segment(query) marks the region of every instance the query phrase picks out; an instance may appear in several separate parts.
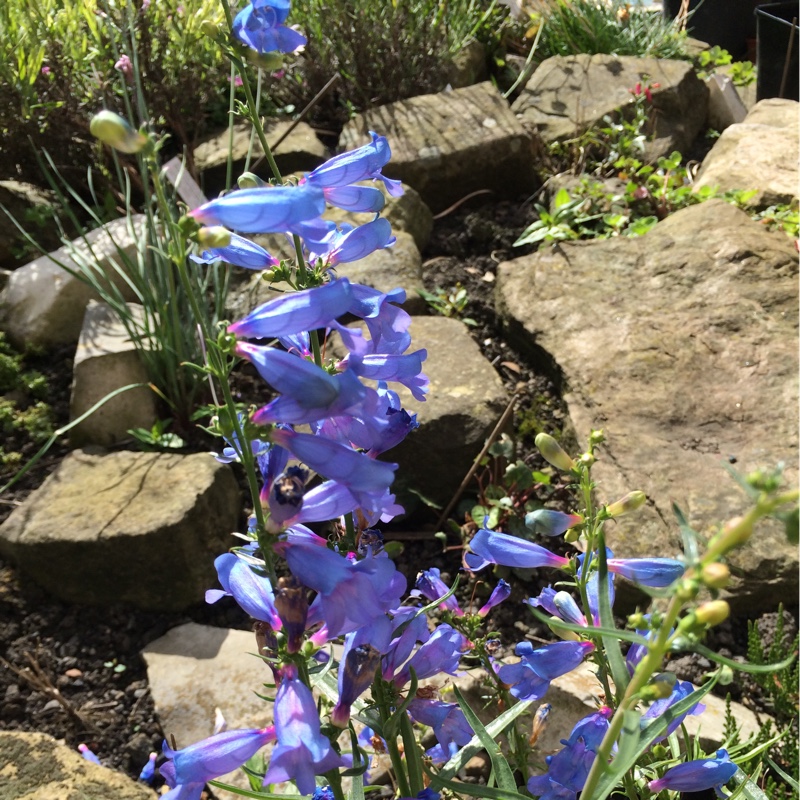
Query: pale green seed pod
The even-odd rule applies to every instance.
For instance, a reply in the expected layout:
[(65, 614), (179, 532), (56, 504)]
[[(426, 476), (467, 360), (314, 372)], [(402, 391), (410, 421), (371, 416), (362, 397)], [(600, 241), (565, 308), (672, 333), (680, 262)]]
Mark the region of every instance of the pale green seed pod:
[(535, 439), (535, 444), (544, 459), (553, 466), (560, 470), (569, 471), (573, 469), (574, 462), (560, 446), (556, 440), (551, 436), (545, 433), (539, 433)]
[(706, 586), (715, 589), (721, 589), (726, 587), (730, 581), (730, 570), (726, 565), (718, 562), (714, 562), (703, 567), (701, 575), (702, 579)]
[(123, 153), (132, 154), (140, 152), (149, 142), (148, 137), (133, 128), (124, 118), (109, 110), (104, 110), (95, 115), (91, 120), (90, 133), (104, 143)]

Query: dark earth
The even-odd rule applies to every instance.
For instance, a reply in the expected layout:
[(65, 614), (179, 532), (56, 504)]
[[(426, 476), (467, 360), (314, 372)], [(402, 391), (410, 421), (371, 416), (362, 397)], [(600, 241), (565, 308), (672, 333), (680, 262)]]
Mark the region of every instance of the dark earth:
[[(106, 765), (125, 771), (135, 778), (152, 750), (160, 750), (163, 735), (154, 712), (140, 649), (175, 626), (190, 621), (221, 627), (252, 628), (246, 615), (229, 600), (212, 606), (199, 605), (179, 614), (153, 614), (126, 608), (80, 608), (57, 602), (15, 572), (12, 566), (0, 561), (0, 729), (46, 732), (73, 748), (85, 742)], [(469, 330), (510, 391), (520, 390), (513, 429), (527, 431), (517, 439), (517, 455), (535, 470), (545, 466), (533, 448), (533, 436), (540, 430), (569, 434), (566, 411), (560, 396), (559, 377), (545, 359), (515, 351), (505, 340), (493, 310), (493, 281), (497, 263), (526, 253), (512, 243), (533, 218), (527, 197), (515, 202), (496, 202), (489, 196), (474, 197), (437, 219), (432, 240), (424, 255), (424, 279), (427, 291), (450, 290), (457, 282), (466, 288), (469, 299), (464, 315), (477, 323)], [(461, 560), (458, 537), (451, 532), (447, 551), (434, 536), (436, 512), (419, 505), (409, 516), (393, 524), (388, 534), (405, 548), (396, 561), (412, 585), (417, 571), (436, 565), (448, 582), (456, 576)], [(501, 631), (506, 653), (525, 637), (550, 641), (553, 634), (532, 618), (520, 617), (519, 602), (547, 585), (554, 577), (541, 570), (527, 583), (515, 579), (512, 598), (493, 612), (492, 627)], [(25, 363), (46, 375), (51, 389), (47, 401), (54, 408), (58, 426), (67, 422), (72, 352), (64, 350)], [(47, 455), (0, 500), (0, 522), (52, 471), (68, 448), (60, 439)], [(725, 655), (738, 658), (746, 653), (747, 619), (733, 619), (714, 629), (707, 644)], [(765, 710), (767, 701), (755, 683), (739, 677), (722, 691), (757, 710)], [(682, 657), (675, 662), (683, 678), (696, 680), (712, 665), (696, 657)], [(569, 489), (556, 485), (545, 496), (550, 505), (569, 507)], [(758, 625), (767, 639), (775, 627), (775, 614), (762, 617)], [(7, 449), (20, 449), (27, 460), (37, 449), (23, 441), (7, 443)], [(458, 594), (462, 607), (469, 607), (472, 586), (464, 584)], [(252, 382), (243, 375), (236, 390), (245, 400)], [(476, 501), (475, 487), (468, 489), (467, 507)], [(794, 618), (786, 617), (789, 636), (794, 636)], [(489, 590), (485, 585), (477, 592), (482, 602)], [(198, 440), (198, 449), (211, 449), (211, 443)], [(0, 476), (3, 483), (12, 475), (7, 471)]]

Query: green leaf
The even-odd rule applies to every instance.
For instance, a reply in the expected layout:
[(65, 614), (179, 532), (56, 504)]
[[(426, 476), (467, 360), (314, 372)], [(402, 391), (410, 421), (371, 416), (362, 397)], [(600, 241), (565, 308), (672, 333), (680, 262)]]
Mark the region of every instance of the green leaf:
[(790, 544), (795, 546), (798, 544), (800, 529), (800, 509), (796, 508), (787, 513), (777, 515), (783, 521), (787, 540)]
[(792, 653), (778, 663), (759, 665), (746, 662), (742, 663), (723, 656), (699, 643), (693, 643), (682, 649), (689, 652), (694, 652), (704, 656), (710, 660), (731, 668), (735, 670), (752, 674), (778, 672), (790, 666), (799, 657), (796, 652)]
[(423, 766), (424, 770), (431, 780), (431, 787), (437, 790), (443, 787), (452, 790), (457, 796), (464, 795), (485, 798), (492, 800), (530, 800), (530, 796), (497, 788), (448, 780), (432, 772), (424, 763)]
[(466, 701), (458, 687), (454, 685), (454, 692), (457, 702), (474, 732), (480, 740), (490, 759), (495, 779), (499, 788), (503, 790), (515, 792), (517, 788), (511, 768), (502, 753), (498, 745), (488, 733), (482, 723)]
[(559, 210), (563, 207), (569, 204), (572, 200), (567, 189), (561, 188), (557, 193), (553, 202), (555, 210)]
[[(655, 739), (666, 734), (666, 730), (671, 722), (682, 715), (709, 693), (717, 681), (716, 676), (705, 685), (669, 708), (660, 716), (649, 722), (647, 726), (639, 731), (637, 741), (633, 744), (625, 742), (623, 752), (621, 736), (620, 751), (599, 779), (596, 790), (592, 795), (592, 800), (605, 800), (618, 785), (623, 775), (636, 764), (641, 755), (650, 747)], [(625, 716), (624, 727), (632, 724), (633, 718)]]
[(289, 795), (285, 793), (280, 794), (264, 792), (258, 792), (247, 790), (228, 784), (215, 780), (207, 782), (213, 787), (224, 790), (243, 797), (252, 798), (256, 800), (285, 800)]
[(797, 778), (790, 775), (774, 762), (772, 758), (766, 755), (765, 759), (769, 766), (773, 770), (796, 792), (800, 791), (800, 784), (797, 779)]
[[(480, 739), (477, 734), (452, 757), (441, 769), (437, 775), (443, 779), (447, 779), (454, 776), (467, 762), (483, 748)], [(528, 710), (534, 701), (528, 700), (517, 703), (487, 725), (485, 729), (491, 738), (495, 739), (504, 732), (513, 721)]]
[(588, 638), (601, 638), (605, 636), (616, 636), (618, 639), (636, 644), (647, 646), (652, 643), (635, 633), (620, 629), (597, 626), (583, 626), (561, 620), (543, 613), (533, 606), (528, 606), (532, 614), (551, 628), (576, 632)]

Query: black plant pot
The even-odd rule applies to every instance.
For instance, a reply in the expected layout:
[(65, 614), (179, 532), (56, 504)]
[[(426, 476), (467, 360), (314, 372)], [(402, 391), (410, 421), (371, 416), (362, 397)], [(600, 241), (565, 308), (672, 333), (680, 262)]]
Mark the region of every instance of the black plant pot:
[(798, 59), (800, 32), (797, 21), (800, 16), (798, 9), (798, 2), (782, 2), (759, 6), (756, 11), (757, 29), (757, 99), (780, 97), (796, 100), (800, 99), (798, 76)]
[[(755, 9), (760, 0), (690, 0), (689, 9), (691, 13), (687, 25), (687, 29), (690, 35), (713, 46), (717, 45), (729, 51), (737, 60), (745, 56), (747, 51), (747, 39), (756, 37)], [(666, 18), (673, 19), (679, 14), (682, 0), (664, 0), (663, 11)]]

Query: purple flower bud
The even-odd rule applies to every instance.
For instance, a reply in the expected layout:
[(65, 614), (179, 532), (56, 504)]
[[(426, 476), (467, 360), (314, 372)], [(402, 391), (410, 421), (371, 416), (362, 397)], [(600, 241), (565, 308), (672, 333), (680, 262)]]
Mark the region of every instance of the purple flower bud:
[(525, 514), (525, 526), (534, 533), (550, 536), (557, 536), (563, 534), (566, 530), (584, 522), (583, 517), (577, 514), (568, 514), (548, 509), (539, 509)]
[(521, 568), (550, 567), (563, 568), (569, 564), (569, 559), (559, 556), (540, 546), (517, 537), (481, 528), (469, 543), (469, 548), (475, 556), (467, 562), (473, 571), (477, 571), (490, 564), (496, 564)]
[(676, 559), (662, 558), (618, 559), (611, 558), (607, 560), (608, 570), (621, 575), (634, 583), (655, 588), (661, 588), (668, 587), (682, 576), (685, 571), (685, 565)]
[(580, 610), (575, 601), (569, 593), (564, 591), (558, 591), (553, 598), (553, 603), (558, 612), (558, 616), (563, 620), (575, 624), (586, 626), (587, 622), (585, 616)]
[(505, 580), (501, 579), (493, 591), (488, 600), (477, 612), (479, 617), (485, 617), (491, 609), (508, 598), (511, 592), (511, 586)]
[(152, 752), (147, 761), (141, 770), (137, 780), (143, 781), (149, 784), (153, 783), (155, 779), (155, 769), (157, 757), (157, 753)]
[(690, 761), (676, 766), (670, 769), (659, 779), (650, 782), (648, 786), (651, 791), (655, 793), (665, 789), (676, 791), (697, 792), (713, 788), (719, 797), (724, 797), (720, 789), (734, 776), (738, 769), (737, 765), (731, 761), (726, 749), (719, 749), (715, 758)]
[(321, 190), (309, 185), (258, 188), (239, 190), (206, 203), (190, 212), (190, 216), (202, 225), (220, 225), (246, 233), (284, 232), (291, 229), (294, 224), (318, 217), (325, 209), (325, 199)]
[[(449, 587), (441, 580), (439, 568), (430, 568), (429, 570), (421, 571), (417, 576), (415, 587), (424, 597), (431, 601), (435, 601), (449, 592)], [(457, 616), (463, 616), (464, 613), (459, 606), (456, 596), (452, 595), (444, 601), (438, 604), (439, 610), (448, 610)]]
[(244, 237), (231, 233), (230, 238), (230, 243), (226, 246), (204, 250), (200, 256), (194, 255), (189, 257), (197, 263), (210, 263), (220, 260), (233, 265), (254, 270), (264, 270), (278, 265), (280, 261), (254, 242)]
[(293, 335), (304, 331), (328, 327), (333, 320), (347, 312), (352, 303), (353, 297), (349, 281), (343, 278), (322, 286), (287, 294), (268, 302), (257, 308), (247, 316), (229, 326), (228, 331), (238, 336), (256, 338), (269, 338)]
[(99, 765), (101, 765), (100, 760), (95, 753), (91, 751), (87, 745), (83, 743), (78, 745), (78, 749), (81, 755), (86, 761)]

